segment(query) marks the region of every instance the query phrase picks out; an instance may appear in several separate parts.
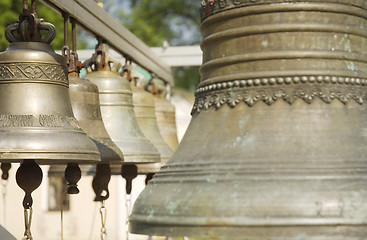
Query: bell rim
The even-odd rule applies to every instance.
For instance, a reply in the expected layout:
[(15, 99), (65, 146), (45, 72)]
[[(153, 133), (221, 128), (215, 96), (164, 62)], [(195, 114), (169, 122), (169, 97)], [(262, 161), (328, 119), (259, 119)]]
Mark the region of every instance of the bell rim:
[[(291, 226), (268, 226), (270, 224), (239, 227), (237, 226), (224, 226), (220, 223), (213, 225), (203, 224), (202, 226), (198, 225), (171, 226), (167, 225), (138, 223), (133, 220), (130, 220), (129, 228), (129, 232), (136, 234), (142, 234), (160, 236), (169, 236), (178, 237), (182, 236), (198, 238), (211, 239), (253, 239), (264, 238), (265, 234), (270, 234), (271, 238), (267, 237), (266, 239), (272, 240), (281, 238), (287, 240), (293, 240), (295, 237), (300, 235), (299, 229), (302, 228), (302, 233), (310, 240), (320, 239), (320, 231), (336, 234), (329, 239), (338, 240), (350, 240), (346, 236), (350, 237), (349, 233), (359, 234), (363, 235), (363, 231), (367, 234), (366, 225), (366, 220), (364, 223), (344, 224), (333, 223), (321, 225), (317, 225), (317, 222), (307, 225), (295, 224)], [(356, 233), (355, 229), (361, 229), (361, 232)], [(243, 235), (252, 234), (249, 238)], [(173, 219), (175, 223), (180, 222), (175, 219)], [(335, 238), (336, 236), (342, 237), (344, 238)]]
[[(78, 153), (74, 153), (56, 152), (50, 153), (42, 152), (44, 153), (36, 152), (17, 152), (13, 151), (12, 153), (0, 153), (0, 163), (19, 163), (30, 160), (35, 160), (37, 164), (44, 165), (63, 165), (69, 163), (75, 163), (84, 165), (85, 164), (94, 164), (101, 163), (100, 157), (99, 153), (84, 153), (82, 152)], [(61, 154), (64, 158), (59, 158)]]

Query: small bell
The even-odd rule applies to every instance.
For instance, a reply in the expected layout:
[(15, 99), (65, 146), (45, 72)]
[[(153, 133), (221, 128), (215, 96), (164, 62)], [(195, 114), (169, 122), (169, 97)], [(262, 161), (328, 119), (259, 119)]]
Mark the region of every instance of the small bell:
[(158, 84), (156, 80), (153, 77), (149, 82), (147, 87), (148, 91), (152, 93), (154, 97), (155, 107), (155, 111), (156, 119), (158, 127), (160, 134), (165, 141), (172, 150), (175, 151), (178, 145), (177, 132), (175, 112), (175, 106), (168, 101), (166, 97), (167, 96), (167, 92), (166, 88), (162, 85)]
[(134, 111), (139, 126), (143, 133), (152, 144), (156, 147), (160, 154), (161, 159), (161, 163), (153, 164), (144, 164), (138, 165), (138, 173), (143, 174), (150, 173), (154, 173), (159, 171), (160, 167), (166, 163), (172, 155), (173, 153), (172, 151), (160, 135), (155, 115), (155, 111), (154, 98), (152, 94), (148, 92), (143, 89), (144, 86), (139, 86), (144, 84), (145, 79), (140, 79), (131, 77), (132, 72), (130, 68), (126, 66), (123, 71), (126, 71), (128, 76), (127, 78), (131, 81), (132, 87)]
[[(125, 163), (129, 164), (148, 163), (155, 163), (160, 162), (159, 154), (155, 147), (144, 136), (137, 123), (133, 108), (132, 95), (130, 83), (127, 79), (121, 77), (117, 72), (120, 67), (117, 63), (109, 60), (105, 55), (106, 49), (102, 49), (104, 50), (97, 53), (90, 63), (85, 63), (86, 67), (93, 65), (93, 71), (89, 71), (85, 77), (98, 86), (101, 110), (103, 121), (108, 133), (113, 141), (122, 151), (124, 155)], [(118, 169), (111, 171), (114, 173), (118, 172), (120, 175), (120, 166), (116, 165)], [(102, 44), (101, 48), (107, 47), (106, 45)]]
[[(111, 171), (106, 169), (112, 164), (120, 166), (124, 163), (123, 159), (124, 159), (122, 152), (110, 138), (104, 126), (100, 110), (99, 101), (98, 90), (97, 86), (86, 79), (74, 76), (69, 78), (70, 82), (70, 88), (69, 92), (74, 113), (79, 122), (79, 123), (82, 128), (93, 141), (96, 145), (101, 155), (101, 163), (97, 164), (105, 166), (97, 166), (97, 170), (94, 166), (80, 166), (85, 168), (84, 171), (87, 175), (96, 175), (96, 179), (101, 179), (105, 176), (97, 171), (102, 168), (102, 172), (111, 174)], [(94, 179), (93, 184), (95, 190), (100, 182)], [(108, 193), (108, 184), (103, 184), (103, 189)], [(96, 191), (100, 194), (102, 191), (101, 189)], [(97, 195), (97, 200), (103, 197)]]

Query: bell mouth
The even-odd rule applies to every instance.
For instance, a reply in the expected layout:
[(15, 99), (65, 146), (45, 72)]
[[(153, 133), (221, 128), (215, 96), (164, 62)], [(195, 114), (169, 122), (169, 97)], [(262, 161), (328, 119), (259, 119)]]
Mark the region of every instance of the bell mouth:
[(42, 165), (59, 164), (66, 164), (70, 162), (76, 162), (80, 164), (92, 164), (100, 162), (100, 154), (95, 144), (89, 139), (85, 133), (80, 130), (69, 128), (65, 128), (61, 130), (57, 128), (51, 128), (45, 129), (41, 127), (32, 127), (34, 128), (2, 129), (0, 132), (0, 162), (21, 162), (25, 159), (31, 159), (36, 160), (37, 163)]
[[(250, 239), (277, 239), (292, 240), (297, 239), (318, 240), (320, 236), (314, 233), (321, 230), (323, 236), (327, 235), (332, 237), (326, 239), (341, 239), (352, 240), (360, 236), (364, 236), (367, 232), (364, 227), (366, 223), (346, 225), (335, 224), (317, 225), (317, 221), (314, 225), (304, 225), (300, 224), (295, 226), (281, 227), (268, 227), (270, 225), (249, 227), (223, 227), (223, 225), (215, 225), (205, 224), (202, 226), (195, 225), (179, 226), (166, 225), (168, 226), (141, 223), (135, 222), (131, 222), (129, 226), (129, 231), (132, 233), (166, 237), (164, 236), (181, 237), (183, 236), (188, 237), (199, 238), (204, 240), (221, 239), (239, 240)], [(356, 234), (357, 230), (361, 235)], [(300, 229), (303, 229), (302, 233), (300, 233)], [(272, 238), (267, 237), (272, 235)], [(181, 219), (177, 219), (178, 222)]]

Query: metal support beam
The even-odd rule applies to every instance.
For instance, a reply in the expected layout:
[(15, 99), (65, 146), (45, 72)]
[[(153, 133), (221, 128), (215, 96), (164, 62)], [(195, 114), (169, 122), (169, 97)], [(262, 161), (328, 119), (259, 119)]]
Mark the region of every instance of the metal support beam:
[(92, 33), (98, 38), (102, 38), (108, 44), (118, 52), (147, 70), (155, 74), (160, 78), (172, 85), (174, 84), (173, 77), (170, 67), (163, 61), (147, 46), (139, 39), (104, 10), (97, 5), (93, 0), (40, 0), (44, 3), (58, 12), (66, 14), (75, 19), (79, 25), (87, 31)]
[[(158, 57), (166, 63), (171, 67), (190, 66), (200, 66), (202, 63), (202, 52), (199, 46), (171, 46), (166, 48), (160, 47), (149, 48), (158, 55)], [(78, 50), (78, 54), (79, 60), (84, 61), (88, 59), (94, 52), (94, 50)], [(113, 58), (123, 63), (125, 60), (119, 53), (112, 49), (108, 52)], [(61, 50), (56, 52), (61, 53)]]

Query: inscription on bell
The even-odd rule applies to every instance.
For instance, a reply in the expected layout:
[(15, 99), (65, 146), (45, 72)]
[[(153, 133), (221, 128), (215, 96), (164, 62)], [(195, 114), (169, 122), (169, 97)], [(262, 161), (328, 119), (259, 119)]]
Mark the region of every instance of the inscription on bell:
[(0, 115), (0, 127), (31, 127), (33, 126), (32, 115)]
[(69, 125), (74, 129), (81, 129), (81, 127), (80, 127), (78, 122), (77, 121), (74, 117), (66, 117), (66, 119)]
[(62, 127), (64, 126), (63, 121), (63, 117), (54, 115), (39, 115), (39, 122), (41, 126), (46, 127)]

